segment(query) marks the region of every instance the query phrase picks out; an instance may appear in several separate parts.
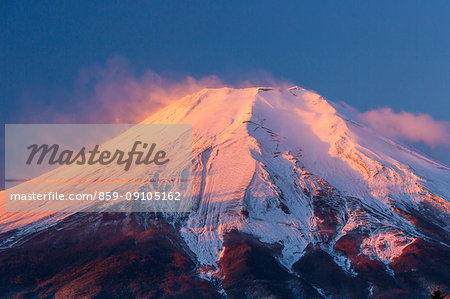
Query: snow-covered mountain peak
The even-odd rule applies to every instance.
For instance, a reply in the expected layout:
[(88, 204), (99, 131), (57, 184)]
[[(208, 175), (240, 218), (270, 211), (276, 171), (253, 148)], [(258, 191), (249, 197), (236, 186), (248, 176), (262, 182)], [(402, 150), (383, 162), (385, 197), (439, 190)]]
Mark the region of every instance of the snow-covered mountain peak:
[[(221, 255), (224, 234), (234, 229), (256, 236), (265, 242), (284, 244), (281, 261), (288, 266), (298, 260), (308, 243), (337, 242), (340, 236), (361, 228), (379, 230), (382, 224), (390, 229), (377, 232), (374, 237), (381, 233), (394, 244), (402, 244), (397, 248), (393, 245), (389, 250), (391, 257), (401, 253), (401, 249), (406, 246), (398, 232), (407, 232), (411, 237), (422, 236), (407, 217), (399, 211), (420, 211), (425, 205), (434, 209), (433, 216), (440, 220), (448, 231), (448, 221), (445, 217), (449, 207), (450, 173), (448, 169), (379, 135), (372, 129), (361, 125), (345, 107), (327, 101), (317, 94), (300, 88), (282, 89), (259, 87), (242, 89), (206, 89), (196, 94), (184, 98), (145, 120), (144, 123), (189, 123), (193, 125), (194, 171), (194, 211), (190, 213), (182, 232), (187, 242), (202, 264), (214, 265)], [(333, 207), (332, 220), (318, 216), (321, 205)], [(320, 233), (331, 220), (334, 233)], [(387, 253), (382, 252), (380, 259), (386, 261)], [(360, 206), (355, 211), (353, 205)], [(373, 242), (367, 239), (366, 244)]]
[[(353, 276), (353, 267), (360, 261), (356, 256), (364, 255), (383, 264), (388, 272), (394, 260), (401, 256), (407, 247), (421, 240), (449, 248), (450, 178), (449, 168), (420, 155), (382, 136), (372, 129), (358, 122), (354, 113), (342, 105), (327, 101), (316, 93), (297, 87), (286, 89), (261, 87), (239, 89), (231, 88), (207, 89), (184, 97), (144, 120), (143, 124), (192, 124), (193, 166), (193, 207), (190, 213), (168, 213), (163, 216), (179, 230), (184, 241), (193, 253), (206, 277), (212, 278), (219, 275), (220, 261), (225, 257), (226, 239), (234, 230), (257, 239), (261, 243), (281, 248), (274, 255), (289, 272), (299, 260), (313, 248), (318, 248), (330, 255), (336, 264)], [(43, 229), (61, 221), (66, 216), (57, 214), (31, 218), (27, 214), (0, 214), (1, 230), (21, 229), (19, 239), (31, 232)], [(9, 246), (14, 243), (8, 239), (1, 244)]]
[[(443, 175), (448, 177), (448, 170), (443, 167), (436, 167), (436, 163), (415, 153), (411, 153), (406, 149), (379, 135), (371, 129), (358, 124), (351, 114), (345, 115), (346, 109), (337, 104), (328, 102), (318, 94), (301, 88), (282, 89), (263, 87), (240, 89), (227, 88), (213, 89), (205, 89), (195, 94), (185, 97), (146, 119), (143, 123), (188, 123), (193, 125), (193, 139), (194, 151), (202, 151), (208, 148), (215, 148), (234, 142), (241, 145), (233, 151), (233, 155), (242, 159), (250, 154), (248, 150), (259, 150), (263, 147), (279, 156), (301, 152), (303, 167), (330, 181), (353, 196), (364, 195), (385, 196), (378, 185), (371, 188), (368, 184), (375, 183), (374, 176), (378, 183), (398, 185), (400, 181), (419, 183), (427, 180), (430, 172), (438, 178), (438, 183), (448, 186), (444, 181), (439, 179)], [(413, 171), (410, 164), (418, 164)], [(349, 180), (357, 183), (347, 186)]]

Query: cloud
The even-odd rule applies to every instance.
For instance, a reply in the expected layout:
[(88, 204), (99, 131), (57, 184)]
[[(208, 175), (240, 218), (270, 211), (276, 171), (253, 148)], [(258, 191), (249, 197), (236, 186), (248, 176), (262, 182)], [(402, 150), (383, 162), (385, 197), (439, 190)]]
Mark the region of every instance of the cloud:
[(205, 88), (217, 88), (227, 86), (240, 88), (254, 86), (272, 86), (287, 87), (291, 85), (285, 80), (274, 79), (269, 73), (260, 70), (245, 74), (241, 72), (238, 77), (233, 78), (226, 83), (215, 75), (206, 76), (199, 78), (176, 74), (157, 74), (150, 69), (138, 74), (126, 58), (113, 54), (104, 65), (98, 65), (82, 68), (74, 81), (73, 88), (63, 88), (58, 86), (36, 87), (25, 90), (17, 101), (16, 111), (11, 117), (10, 122), (35, 123), (138, 123), (155, 112), (176, 100)]
[(148, 70), (138, 74), (135, 69), (131, 67), (127, 59), (117, 55), (114, 55), (108, 59), (104, 65), (98, 65), (82, 68), (78, 73), (72, 86), (63, 87), (59, 86), (32, 86), (24, 89), (12, 108), (14, 112), (9, 115), (8, 123), (123, 123), (132, 124), (140, 122), (153, 113), (174, 101), (186, 95), (194, 93), (204, 88), (214, 88), (226, 86), (217, 76), (205, 76), (198, 79), (192, 77), (173, 74), (164, 76)]
[(141, 121), (151, 114), (183, 96), (199, 91), (204, 88), (221, 87), (225, 85), (217, 76), (208, 76), (198, 79), (188, 76), (181, 78), (164, 77), (151, 71), (147, 71), (138, 77), (129, 65), (126, 59), (115, 55), (107, 61), (106, 67), (98, 66), (87, 68), (82, 70), (76, 82), (77, 88), (82, 94), (91, 93), (89, 101), (79, 101), (80, 110), (85, 112), (86, 117), (85, 121), (89, 123), (136, 123)]
[(440, 146), (441, 145), (450, 146), (450, 123), (448, 122), (434, 120), (430, 115), (424, 114), (415, 114), (403, 111), (399, 113), (395, 113), (389, 108), (383, 108), (369, 111), (360, 114), (361, 118), (375, 129), (387, 136), (393, 138), (398, 138), (413, 142), (423, 142), (432, 147)]

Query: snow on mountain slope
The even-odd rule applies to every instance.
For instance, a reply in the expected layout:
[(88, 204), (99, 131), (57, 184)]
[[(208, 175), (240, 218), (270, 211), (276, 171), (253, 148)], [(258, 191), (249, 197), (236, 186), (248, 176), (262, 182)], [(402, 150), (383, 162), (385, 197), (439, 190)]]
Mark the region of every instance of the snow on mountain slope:
[[(197, 94), (187, 97), (145, 120), (144, 123), (192, 123), (194, 130), (193, 138), (195, 183), (194, 187), (195, 209), (190, 213), (182, 231), (187, 242), (202, 264), (214, 266), (220, 257), (223, 234), (234, 228), (258, 237), (262, 242), (283, 244), (282, 263), (289, 267), (301, 257), (307, 244), (321, 240), (319, 231), (325, 220), (315, 217), (312, 194), (324, 191), (333, 194), (338, 198), (347, 197), (357, 201), (367, 210), (363, 212), (353, 211), (346, 200), (336, 201), (337, 233), (332, 239), (336, 241), (340, 235), (357, 227), (377, 226), (381, 225), (389, 231), (374, 232), (375, 236), (382, 233), (393, 245), (389, 247), (390, 252), (404, 248), (404, 236), (388, 232), (400, 230), (412, 238), (421, 235), (412, 224), (393, 210), (392, 202), (399, 206), (415, 207), (416, 203), (425, 202), (437, 208), (436, 217), (445, 223), (447, 232), (449, 207), (444, 198), (449, 199), (450, 181), (450, 172), (448, 168), (410, 151), (358, 124), (344, 115), (346, 109), (340, 106), (340, 112), (316, 93), (297, 88), (286, 90), (252, 88), (240, 90), (224, 88), (213, 90), (204, 90)], [(376, 254), (381, 260), (385, 260), (386, 253)]]
[[(335, 262), (349, 273), (354, 273), (355, 257), (348, 254), (350, 241), (357, 235), (355, 256), (361, 253), (385, 264), (389, 272), (392, 262), (418, 239), (440, 243), (445, 249), (450, 247), (449, 229), (450, 169), (397, 144), (358, 122), (352, 112), (343, 105), (328, 102), (316, 93), (299, 88), (279, 89), (254, 87), (243, 89), (206, 89), (183, 98), (144, 120), (145, 124), (193, 124), (193, 207), (190, 213), (168, 213), (164, 216), (181, 231), (181, 235), (198, 260), (205, 278), (217, 276), (220, 262), (224, 257), (224, 237), (234, 230), (253, 236), (264, 243), (281, 245), (282, 251), (273, 255), (289, 270), (307, 253), (311, 245), (318, 247), (332, 256)], [(19, 226), (24, 217), (2, 214), (0, 228), (3, 232)], [(47, 224), (61, 220), (61, 213), (45, 217)], [(32, 225), (38, 218), (24, 224), (23, 229), (45, 227)]]

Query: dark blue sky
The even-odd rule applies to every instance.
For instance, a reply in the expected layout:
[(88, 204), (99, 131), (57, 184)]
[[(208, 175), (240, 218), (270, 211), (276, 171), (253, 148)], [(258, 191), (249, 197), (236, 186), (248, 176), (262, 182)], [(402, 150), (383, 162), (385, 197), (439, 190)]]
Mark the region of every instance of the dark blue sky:
[[(303, 87), (315, 90), (326, 98), (337, 101), (342, 100), (362, 111), (387, 106), (397, 112), (401, 110), (431, 114), (437, 120), (450, 121), (450, 1), (187, 1), (61, 1), (13, 1), (5, 0), (0, 2), (0, 118), (3, 123), (25, 123), (31, 120), (46, 123), (54, 122), (43, 111), (49, 107), (57, 111), (75, 110), (76, 79), (82, 69), (98, 65), (103, 66), (113, 54), (127, 58), (138, 75), (148, 70), (165, 74), (190, 75), (197, 78), (208, 75), (218, 75), (224, 82), (231, 83), (255, 77), (262, 72), (270, 73), (273, 77), (287, 80)], [(447, 155), (448, 149), (440, 148), (441, 155)]]
[(171, 72), (199, 77), (214, 74), (229, 82), (240, 79), (262, 70), (318, 92), (331, 100), (344, 100), (362, 111), (387, 105), (395, 110), (428, 113), (437, 119), (450, 121), (450, 1), (294, 1), (290, 2), (268, 1), (150, 1), (144, 2), (116, 1), (28, 1), (1, 1), (0, 86), (4, 122), (22, 121), (16, 101), (26, 94), (29, 101), (41, 101), (56, 105), (64, 104), (64, 98), (51, 96), (52, 91), (71, 92), (77, 74), (81, 68), (104, 63), (114, 53), (126, 57), (138, 72), (150, 69), (156, 72)]

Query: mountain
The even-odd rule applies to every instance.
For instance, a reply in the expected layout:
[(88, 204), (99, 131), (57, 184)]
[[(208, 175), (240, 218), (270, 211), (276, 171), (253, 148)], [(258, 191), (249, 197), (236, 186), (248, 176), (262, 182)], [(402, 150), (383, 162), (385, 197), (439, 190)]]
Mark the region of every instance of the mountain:
[(435, 285), (448, 290), (450, 279), (450, 169), (384, 137), (358, 121), (358, 117), (346, 105), (328, 102), (316, 93), (296, 87), (288, 89), (262, 88), (241, 88), (206, 89), (183, 98), (145, 119), (143, 124), (193, 124), (193, 207), (190, 213), (1, 213), (0, 218), (0, 292), (1, 296), (62, 297), (203, 297), (355, 298), (402, 297), (426, 298)]

